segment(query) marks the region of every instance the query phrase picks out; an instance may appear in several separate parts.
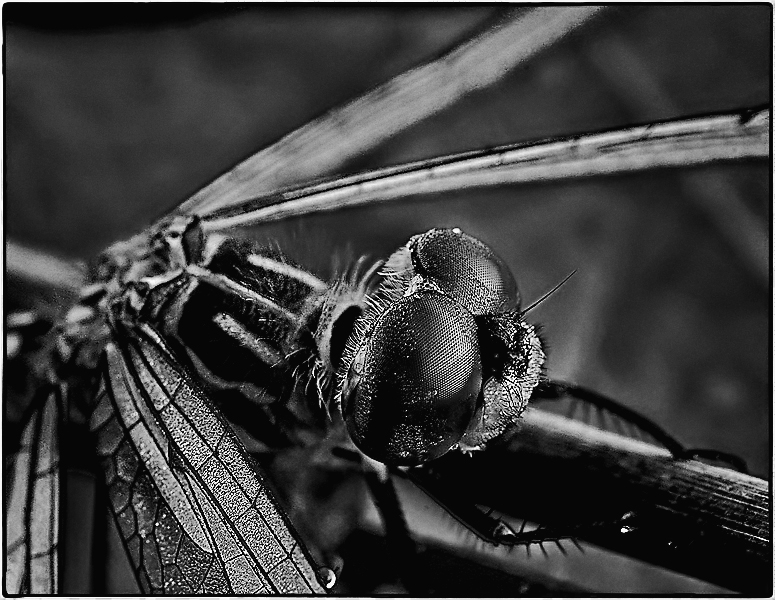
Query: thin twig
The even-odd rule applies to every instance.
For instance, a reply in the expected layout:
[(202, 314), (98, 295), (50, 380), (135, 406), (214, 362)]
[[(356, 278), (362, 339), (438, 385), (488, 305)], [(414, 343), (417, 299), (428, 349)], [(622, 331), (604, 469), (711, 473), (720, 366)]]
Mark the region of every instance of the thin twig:
[[(454, 480), (461, 493), (503, 512), (549, 526), (590, 524), (578, 537), (614, 551), (744, 593), (772, 593), (772, 555), (768, 481), (694, 460), (675, 459), (668, 450), (532, 408), (514, 435), (486, 451), (470, 457), (449, 454), (433, 464), (433, 476)], [(512, 486), (503, 485), (503, 481), (514, 481)]]

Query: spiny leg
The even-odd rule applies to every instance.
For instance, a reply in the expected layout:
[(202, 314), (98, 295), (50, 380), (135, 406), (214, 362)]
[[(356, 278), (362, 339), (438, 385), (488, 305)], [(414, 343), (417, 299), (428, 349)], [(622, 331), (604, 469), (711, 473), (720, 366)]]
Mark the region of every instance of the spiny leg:
[(434, 475), (431, 469), (420, 467), (397, 472), (398, 476), (403, 476), (413, 482), (462, 525), (479, 538), (487, 543), (509, 547), (524, 546), (529, 555), (531, 546), (538, 544), (544, 555), (548, 554), (542, 544), (550, 543), (558, 546), (562, 553), (566, 554), (565, 548), (560, 544), (560, 540), (569, 540), (579, 548), (576, 536), (591, 525), (550, 527), (541, 525), (527, 529), (528, 520), (523, 520), (517, 532), (504, 520), (495, 516), (493, 508), (483, 509), (478, 507), (472, 499), (465, 497), (453, 484), (442, 481)]
[(390, 472), (386, 466), (365, 458), (362, 462), (366, 481), (377, 508), (382, 518), (389, 555), (395, 560), (395, 566), (398, 576), (409, 594), (422, 593), (422, 588), (416, 566), (416, 559), (418, 552), (417, 546), (410, 534)]
[(710, 449), (688, 449), (658, 425), (644, 416), (608, 397), (583, 387), (563, 382), (547, 380), (541, 383), (536, 387), (531, 400), (535, 403), (545, 400), (558, 400), (566, 396), (574, 400), (568, 418), (575, 412), (577, 400), (582, 402), (582, 411), (586, 423), (590, 407), (594, 408), (599, 416), (601, 425), (605, 426), (605, 414), (609, 415), (615, 429), (620, 433), (623, 424), (638, 434), (645, 434), (665, 447), (677, 459), (694, 459), (725, 463), (729, 466), (743, 473), (748, 473), (747, 467), (743, 459), (732, 454)]

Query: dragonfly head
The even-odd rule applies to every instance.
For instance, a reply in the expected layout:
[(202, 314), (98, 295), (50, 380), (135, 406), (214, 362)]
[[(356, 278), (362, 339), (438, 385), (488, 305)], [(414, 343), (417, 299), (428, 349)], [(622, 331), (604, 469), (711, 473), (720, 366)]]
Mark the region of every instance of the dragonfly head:
[(533, 328), (522, 320), (516, 282), (504, 262), (487, 245), (457, 229), (434, 229), (414, 237), (387, 260), (378, 290), (369, 297), (368, 308), (357, 322), (338, 372), (338, 400), (352, 440), (365, 454), (387, 464), (416, 465), (439, 457), (454, 448), (475, 449), (499, 434), (521, 414), (540, 375), (544, 356)]

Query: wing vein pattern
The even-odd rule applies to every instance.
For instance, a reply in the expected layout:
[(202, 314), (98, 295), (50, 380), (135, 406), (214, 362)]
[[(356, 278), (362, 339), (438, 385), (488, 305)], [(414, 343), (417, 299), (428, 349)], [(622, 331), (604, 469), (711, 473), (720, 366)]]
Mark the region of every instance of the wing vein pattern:
[(273, 195), (261, 196), (203, 214), (205, 231), (218, 231), (355, 206), (470, 188), (554, 181), (562, 179), (631, 173), (652, 169), (769, 158), (770, 110), (762, 109), (746, 120), (739, 112), (663, 122), (577, 136), (510, 145), (488, 150), (468, 152), (385, 168), (361, 174), (279, 191)]
[(119, 336), (106, 346), (103, 382), (91, 423), (105, 471), (112, 508), (141, 587), (148, 593), (324, 594), (324, 590), (317, 580), (315, 566), (265, 483), (262, 474), (205, 395), (183, 371), (157, 332), (147, 324), (138, 324), (129, 335)]
[(5, 524), (6, 540), (6, 566), (5, 591), (10, 594), (54, 594), (58, 592), (58, 569), (60, 466), (59, 441), (62, 404), (61, 389), (57, 386), (46, 386), (39, 393), (33, 410), (24, 427), (20, 441), (20, 447), (13, 459)]

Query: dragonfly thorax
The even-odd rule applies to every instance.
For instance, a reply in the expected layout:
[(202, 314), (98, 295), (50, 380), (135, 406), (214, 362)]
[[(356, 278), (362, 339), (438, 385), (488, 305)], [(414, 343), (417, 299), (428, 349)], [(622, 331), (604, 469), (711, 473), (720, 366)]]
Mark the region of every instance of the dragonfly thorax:
[(116, 264), (104, 286), (121, 291), (111, 295), (113, 327), (130, 327), (139, 320), (157, 329), (179, 360), (195, 373), (230, 420), (246, 425), (252, 436), (273, 448), (288, 444), (307, 428), (326, 428), (332, 396), (353, 441), (367, 456), (388, 464), (416, 465), (438, 457), (454, 448), (479, 449), (518, 419), (540, 377), (544, 356), (539, 339), (520, 313), (517, 285), (507, 266), (487, 245), (457, 229), (434, 229), (416, 236), (390, 257), (376, 278), (378, 264), (364, 272), (360, 261), (352, 271), (327, 285), (275, 251), (233, 238), (206, 239), (196, 219), (173, 218), (149, 239), (150, 252), (128, 269)]

